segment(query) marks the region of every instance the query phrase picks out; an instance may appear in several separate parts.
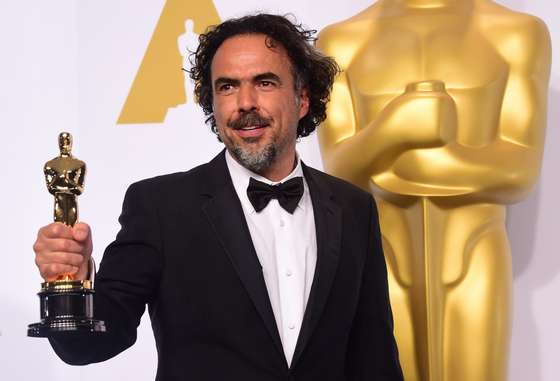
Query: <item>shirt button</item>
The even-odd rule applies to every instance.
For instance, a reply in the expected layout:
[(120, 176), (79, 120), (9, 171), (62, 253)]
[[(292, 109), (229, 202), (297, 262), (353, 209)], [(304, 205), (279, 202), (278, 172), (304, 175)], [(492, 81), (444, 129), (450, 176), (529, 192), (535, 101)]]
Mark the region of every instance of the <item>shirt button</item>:
[(292, 271), (288, 269), (285, 274), (287, 277), (293, 276), (292, 275)]
[(280, 227), (284, 227), (285, 225), (285, 224), (284, 220), (280, 220), (280, 224), (279, 222)]
[(291, 324), (287, 327), (291, 330), (294, 330), (295, 329), (295, 325), (293, 324)]

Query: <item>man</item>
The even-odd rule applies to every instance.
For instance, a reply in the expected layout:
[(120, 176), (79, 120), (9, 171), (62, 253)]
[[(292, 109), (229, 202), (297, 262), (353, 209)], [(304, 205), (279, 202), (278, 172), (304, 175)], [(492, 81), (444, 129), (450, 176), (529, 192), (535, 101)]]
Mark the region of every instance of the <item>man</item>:
[[(312, 34), (280, 16), (262, 14), (226, 21), (201, 36), (191, 72), (197, 98), (226, 149), (210, 162), (185, 173), (174, 174), (134, 183), (126, 194), (120, 221), (122, 227), (115, 240), (106, 250), (96, 279), (95, 316), (106, 321), (108, 333), (87, 340), (69, 337), (51, 340), (54, 349), (67, 363), (80, 364), (106, 360), (133, 344), (140, 319), (147, 303), (158, 350), (158, 380), (403, 380), (392, 330), (386, 275), (375, 206), (371, 196), (344, 182), (305, 166), (295, 152), (296, 137), (309, 135), (325, 117), (325, 108), (337, 67), (332, 59), (324, 57), (308, 44)], [(88, 226), (80, 222), (74, 229), (55, 223), (40, 229), (35, 247), (37, 264), (43, 277), (48, 280), (70, 271), (80, 279), (86, 278), (92, 245)]]

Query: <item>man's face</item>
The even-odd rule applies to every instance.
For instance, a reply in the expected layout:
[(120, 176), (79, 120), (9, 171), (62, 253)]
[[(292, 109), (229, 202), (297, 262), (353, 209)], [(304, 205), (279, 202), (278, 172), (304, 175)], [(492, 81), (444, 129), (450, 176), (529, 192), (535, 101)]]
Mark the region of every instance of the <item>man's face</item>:
[(296, 90), (290, 61), (283, 47), (278, 44), (271, 48), (266, 46), (266, 36), (259, 34), (235, 36), (226, 40), (218, 49), (213, 59), (211, 68), (213, 92), (213, 111), (219, 135), (232, 155), (245, 167), (264, 176), (279, 174), (286, 175), (292, 170), (295, 157), (295, 145), (298, 121), (307, 114), (309, 102), (306, 90)]

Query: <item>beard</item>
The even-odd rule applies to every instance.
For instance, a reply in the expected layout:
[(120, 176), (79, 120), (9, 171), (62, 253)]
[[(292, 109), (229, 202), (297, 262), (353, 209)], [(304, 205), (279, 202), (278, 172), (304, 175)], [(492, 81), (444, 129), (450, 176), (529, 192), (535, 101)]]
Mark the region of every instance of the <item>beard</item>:
[[(228, 150), (235, 159), (244, 167), (255, 173), (262, 175), (275, 161), (279, 153), (287, 143), (280, 141), (277, 136), (273, 136), (272, 141), (266, 144), (262, 147), (258, 147), (259, 138), (249, 138), (243, 139), (243, 143), (236, 142), (223, 134), (221, 137)], [(258, 126), (266, 128), (270, 125), (271, 119), (261, 116), (257, 111), (252, 111), (244, 114), (238, 118), (229, 122), (226, 128), (230, 128), (235, 130), (250, 126)]]
[(255, 151), (246, 148), (236, 144), (232, 144), (232, 147), (228, 147), (229, 150), (233, 157), (244, 167), (255, 173), (262, 175), (272, 164), (274, 162), (277, 155), (277, 149), (275, 144), (272, 142)]

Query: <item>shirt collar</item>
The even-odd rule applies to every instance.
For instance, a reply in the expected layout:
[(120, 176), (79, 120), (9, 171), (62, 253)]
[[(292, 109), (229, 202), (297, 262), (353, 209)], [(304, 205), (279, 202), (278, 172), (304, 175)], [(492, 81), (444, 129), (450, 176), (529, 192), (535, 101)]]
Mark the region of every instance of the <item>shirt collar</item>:
[[(274, 182), (244, 167), (235, 160), (226, 148), (225, 159), (235, 189), (244, 209), (248, 211), (252, 214), (255, 210), (247, 195), (247, 190), (249, 183), (251, 177), (266, 184), (273, 185), (284, 182), (292, 178), (300, 176), (304, 178), (304, 194), (308, 191), (302, 168), (301, 161), (298, 154), (296, 152), (296, 165), (292, 172), (280, 181)], [(298, 208), (304, 209), (303, 196), (298, 204)]]

